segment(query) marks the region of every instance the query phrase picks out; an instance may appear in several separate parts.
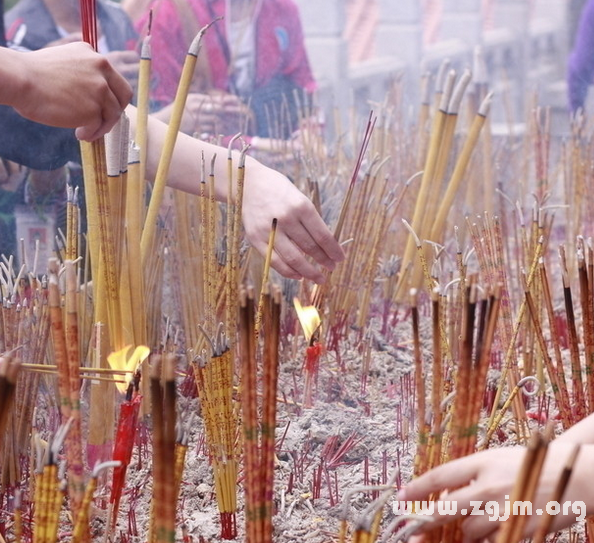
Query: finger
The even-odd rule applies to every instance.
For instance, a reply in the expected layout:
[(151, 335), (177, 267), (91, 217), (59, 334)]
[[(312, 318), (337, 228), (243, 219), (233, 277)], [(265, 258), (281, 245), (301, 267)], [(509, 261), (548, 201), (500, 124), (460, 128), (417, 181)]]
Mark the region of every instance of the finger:
[(327, 266), (326, 262), (332, 262), (332, 270), (335, 264), (344, 260), (345, 254), (340, 245), (321, 217), (316, 212), (305, 215), (305, 219), (300, 219), (300, 226), (302, 226), (313, 240), (317, 249), (323, 252), (323, 257), (321, 253), (319, 258), (312, 254), (320, 264)]
[[(334, 269), (336, 265), (336, 261), (329, 257), (325, 250), (316, 241), (305, 226), (299, 222), (295, 224), (288, 224), (287, 227), (283, 228), (284, 232), (291, 232), (288, 236), (295, 245), (304, 253), (314, 258), (315, 261), (330, 270)], [(285, 225), (279, 225), (279, 227), (283, 227)], [(330, 235), (331, 239), (335, 239)]]
[(107, 99), (108, 104), (103, 108), (97, 121), (88, 124), (82, 127), (76, 129), (75, 134), (77, 138), (86, 141), (95, 141), (111, 130), (111, 129), (119, 119), (122, 111), (117, 102), (115, 96), (111, 96), (111, 99)]
[(101, 136), (101, 131), (102, 123), (94, 123), (94, 124), (78, 127), (75, 131), (75, 135), (77, 139), (90, 142), (94, 140)]
[[(116, 71), (112, 69), (110, 64), (106, 79), (111, 93), (115, 98), (120, 108), (119, 114), (130, 102), (133, 95), (133, 91), (131, 86), (125, 78)], [(109, 100), (109, 96), (106, 98)]]
[(304, 277), (317, 283), (322, 283), (325, 279), (324, 275), (312, 264), (306, 258), (303, 253), (287, 235), (282, 231), (277, 231), (274, 250), (272, 264), (279, 272), (288, 277), (299, 279)]
[(426, 497), (433, 493), (440, 493), (442, 490), (459, 487), (465, 485), (477, 476), (479, 467), (482, 459), (482, 455), (478, 454), (471, 457), (458, 459), (437, 467), (410, 482), (403, 491), (402, 497), (398, 497), (399, 500), (418, 500)]

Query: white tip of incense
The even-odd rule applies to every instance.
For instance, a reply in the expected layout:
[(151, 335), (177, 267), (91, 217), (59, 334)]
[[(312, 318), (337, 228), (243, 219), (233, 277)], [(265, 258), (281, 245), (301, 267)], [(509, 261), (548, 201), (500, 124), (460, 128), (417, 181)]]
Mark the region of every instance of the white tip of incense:
[(493, 91), (491, 91), (485, 97), (480, 106), (478, 112), (478, 114), (483, 116), (486, 117), (489, 113), (492, 101), (493, 95)]
[(436, 80), (435, 93), (442, 93), (444, 89), (446, 75), (450, 66), (451, 62), (449, 58), (445, 58), (442, 62), (439, 68)]
[(422, 176), (424, 172), (424, 170), (422, 170), (417, 172), (410, 177), (409, 177), (405, 183), (406, 188), (407, 187), (416, 179)]
[(465, 69), (462, 75), (456, 85), (452, 93), (452, 96), (448, 105), (447, 112), (451, 114), (457, 114), (459, 110), (462, 99), (465, 91), (472, 78), (472, 74), (469, 69)]
[(240, 155), (239, 164), (238, 166), (241, 168), (245, 167), (245, 164), (247, 152), (249, 150), (250, 146), (251, 145), (247, 144), (242, 148)]
[(140, 58), (146, 60), (150, 60), (151, 58), (151, 49), (150, 42), (151, 36), (149, 35), (144, 38), (142, 42), (141, 53)]
[(417, 248), (421, 247), (421, 242), (419, 238), (415, 232), (410, 224), (404, 219), (405, 218), (401, 219), (407, 229), (414, 238), (415, 239), (415, 243)]
[(474, 80), (475, 84), (480, 85), (487, 84), (488, 80), (487, 75), (486, 65), (484, 59), (482, 47), (478, 45), (474, 47), (473, 56), (473, 66)]
[(122, 462), (118, 460), (111, 460), (113, 461), (108, 461), (96, 464), (92, 472), (92, 477), (97, 478), (101, 472), (107, 469), (119, 467), (122, 465)]
[(452, 94), (456, 76), (455, 70), (450, 70), (447, 75), (444, 85), (443, 92), (440, 103), (439, 109), (447, 113), (449, 104)]
[(107, 172), (108, 176), (118, 176), (120, 173), (121, 141), (122, 131), (122, 118), (120, 118), (117, 123), (113, 126), (112, 130), (106, 134), (105, 138), (106, 160)]
[[(516, 385), (521, 388), (524, 395), (528, 397), (534, 396), (539, 393), (540, 387), (540, 381), (534, 376), (526, 376), (520, 380)], [(526, 385), (533, 382), (534, 388), (531, 390), (526, 389)]]
[(189, 55), (197, 56), (200, 50), (202, 37), (208, 29), (211, 26), (217, 22), (222, 19), (222, 17), (218, 17), (210, 23), (201, 28), (198, 33), (193, 40), (188, 50)]
[(140, 148), (134, 141), (130, 141), (128, 153), (128, 163), (130, 164), (139, 163), (140, 161)]
[(201, 41), (204, 34), (204, 29), (201, 29), (192, 42), (188, 50), (188, 55), (191, 55), (197, 57), (200, 50), (201, 45)]
[(234, 143), (242, 136), (242, 132), (239, 132), (231, 138), (231, 139), (228, 146), (228, 159), (230, 160), (232, 157), (232, 152)]

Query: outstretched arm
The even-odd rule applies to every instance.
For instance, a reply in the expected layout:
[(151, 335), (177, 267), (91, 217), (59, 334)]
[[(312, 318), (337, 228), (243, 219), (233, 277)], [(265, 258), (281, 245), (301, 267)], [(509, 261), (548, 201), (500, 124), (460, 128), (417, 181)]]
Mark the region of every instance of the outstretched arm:
[[(521, 468), (526, 449), (522, 447), (509, 447), (484, 451), (442, 465), (413, 480), (399, 495), (397, 499), (405, 501), (426, 500), (432, 495), (438, 494), (443, 501), (448, 500), (450, 508), (455, 501), (456, 515), (439, 514), (439, 508), (435, 508), (434, 514), (427, 517), (432, 520), (424, 524), (421, 530), (425, 531), (467, 516), (462, 524), (464, 539), (469, 541), (491, 539), (501, 526), (500, 521), (506, 519), (506, 505), (510, 500), (515, 481)], [(589, 482), (594, 472), (590, 460), (594, 447), (588, 444), (580, 449), (569, 483), (560, 503), (571, 501), (571, 506), (555, 516), (551, 530), (557, 530), (566, 527), (592, 513), (594, 505), (594, 492)], [(565, 465), (576, 445), (572, 443), (555, 440), (550, 444), (532, 505), (532, 515), (526, 523), (524, 537), (533, 534), (542, 518), (536, 511), (545, 511)], [(416, 536), (415, 541), (423, 541), (423, 536)], [(507, 509), (513, 513), (513, 503)]]
[(105, 58), (94, 52), (88, 44), (80, 42), (28, 52), (20, 52), (0, 47), (0, 104), (11, 106), (25, 118), (47, 125), (76, 129), (77, 138), (91, 141), (100, 137), (110, 130), (132, 97), (132, 89), (123, 77), (116, 72)]
[[(261, 254), (265, 254), (273, 217), (278, 219), (272, 266), (284, 276), (297, 279), (306, 278), (316, 282), (323, 282), (324, 276), (317, 267), (308, 261), (307, 256), (311, 256), (319, 264), (331, 270), (345, 257), (342, 249), (307, 197), (302, 193), (282, 174), (265, 166), (248, 155), (245, 168), (246, 173), (243, 203), (243, 221), (248, 239)], [(168, 186), (198, 195), (200, 187), (201, 152), (204, 152), (206, 164), (210, 165), (212, 157), (216, 154), (215, 171), (217, 199), (225, 202), (227, 198), (227, 150), (183, 134), (179, 132), (169, 175)], [(148, 130), (147, 175), (153, 178), (156, 172), (167, 128), (165, 124), (150, 116)], [(131, 105), (128, 110), (133, 125), (136, 111)], [(238, 153), (235, 153), (234, 164), (238, 165)]]

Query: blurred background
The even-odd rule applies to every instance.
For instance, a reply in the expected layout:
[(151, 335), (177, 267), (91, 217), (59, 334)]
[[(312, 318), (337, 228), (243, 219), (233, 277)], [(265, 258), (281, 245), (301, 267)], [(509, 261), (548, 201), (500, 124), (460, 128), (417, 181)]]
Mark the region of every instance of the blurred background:
[(321, 0), (296, 0), (300, 9), (307, 48), (314, 73), (320, 87), (319, 99), (326, 113), (336, 106), (344, 112), (353, 106), (362, 112), (369, 109), (369, 103), (383, 101), (395, 82), (401, 82), (405, 101), (413, 110), (419, 105), (421, 76), (425, 71), (434, 75), (442, 61), (449, 59), (454, 70), (472, 69), (475, 47), (480, 47), (485, 60), (488, 87), (495, 92), (492, 116), (495, 131), (500, 123), (506, 126), (524, 119), (531, 101), (551, 108), (553, 130), (558, 133), (568, 131), (568, 107), (566, 79), (566, 65), (584, 0)]

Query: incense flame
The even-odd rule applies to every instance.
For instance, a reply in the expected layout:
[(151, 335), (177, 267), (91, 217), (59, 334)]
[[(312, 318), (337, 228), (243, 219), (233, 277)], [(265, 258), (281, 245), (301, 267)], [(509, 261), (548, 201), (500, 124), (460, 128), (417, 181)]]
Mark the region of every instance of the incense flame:
[(308, 343), (312, 336), (321, 325), (321, 320), (318, 311), (315, 306), (302, 306), (298, 298), (295, 297), (293, 301), (295, 309), (306, 339)]
[(150, 353), (150, 349), (146, 346), (141, 345), (136, 347), (130, 356), (128, 356), (131, 349), (132, 349), (132, 345), (128, 345), (122, 349), (111, 353), (108, 357), (108, 362), (111, 368), (115, 370), (126, 371), (130, 373), (126, 377), (125, 382), (116, 382), (116, 386), (120, 392), (125, 393), (130, 382), (140, 363), (141, 363), (147, 358)]

